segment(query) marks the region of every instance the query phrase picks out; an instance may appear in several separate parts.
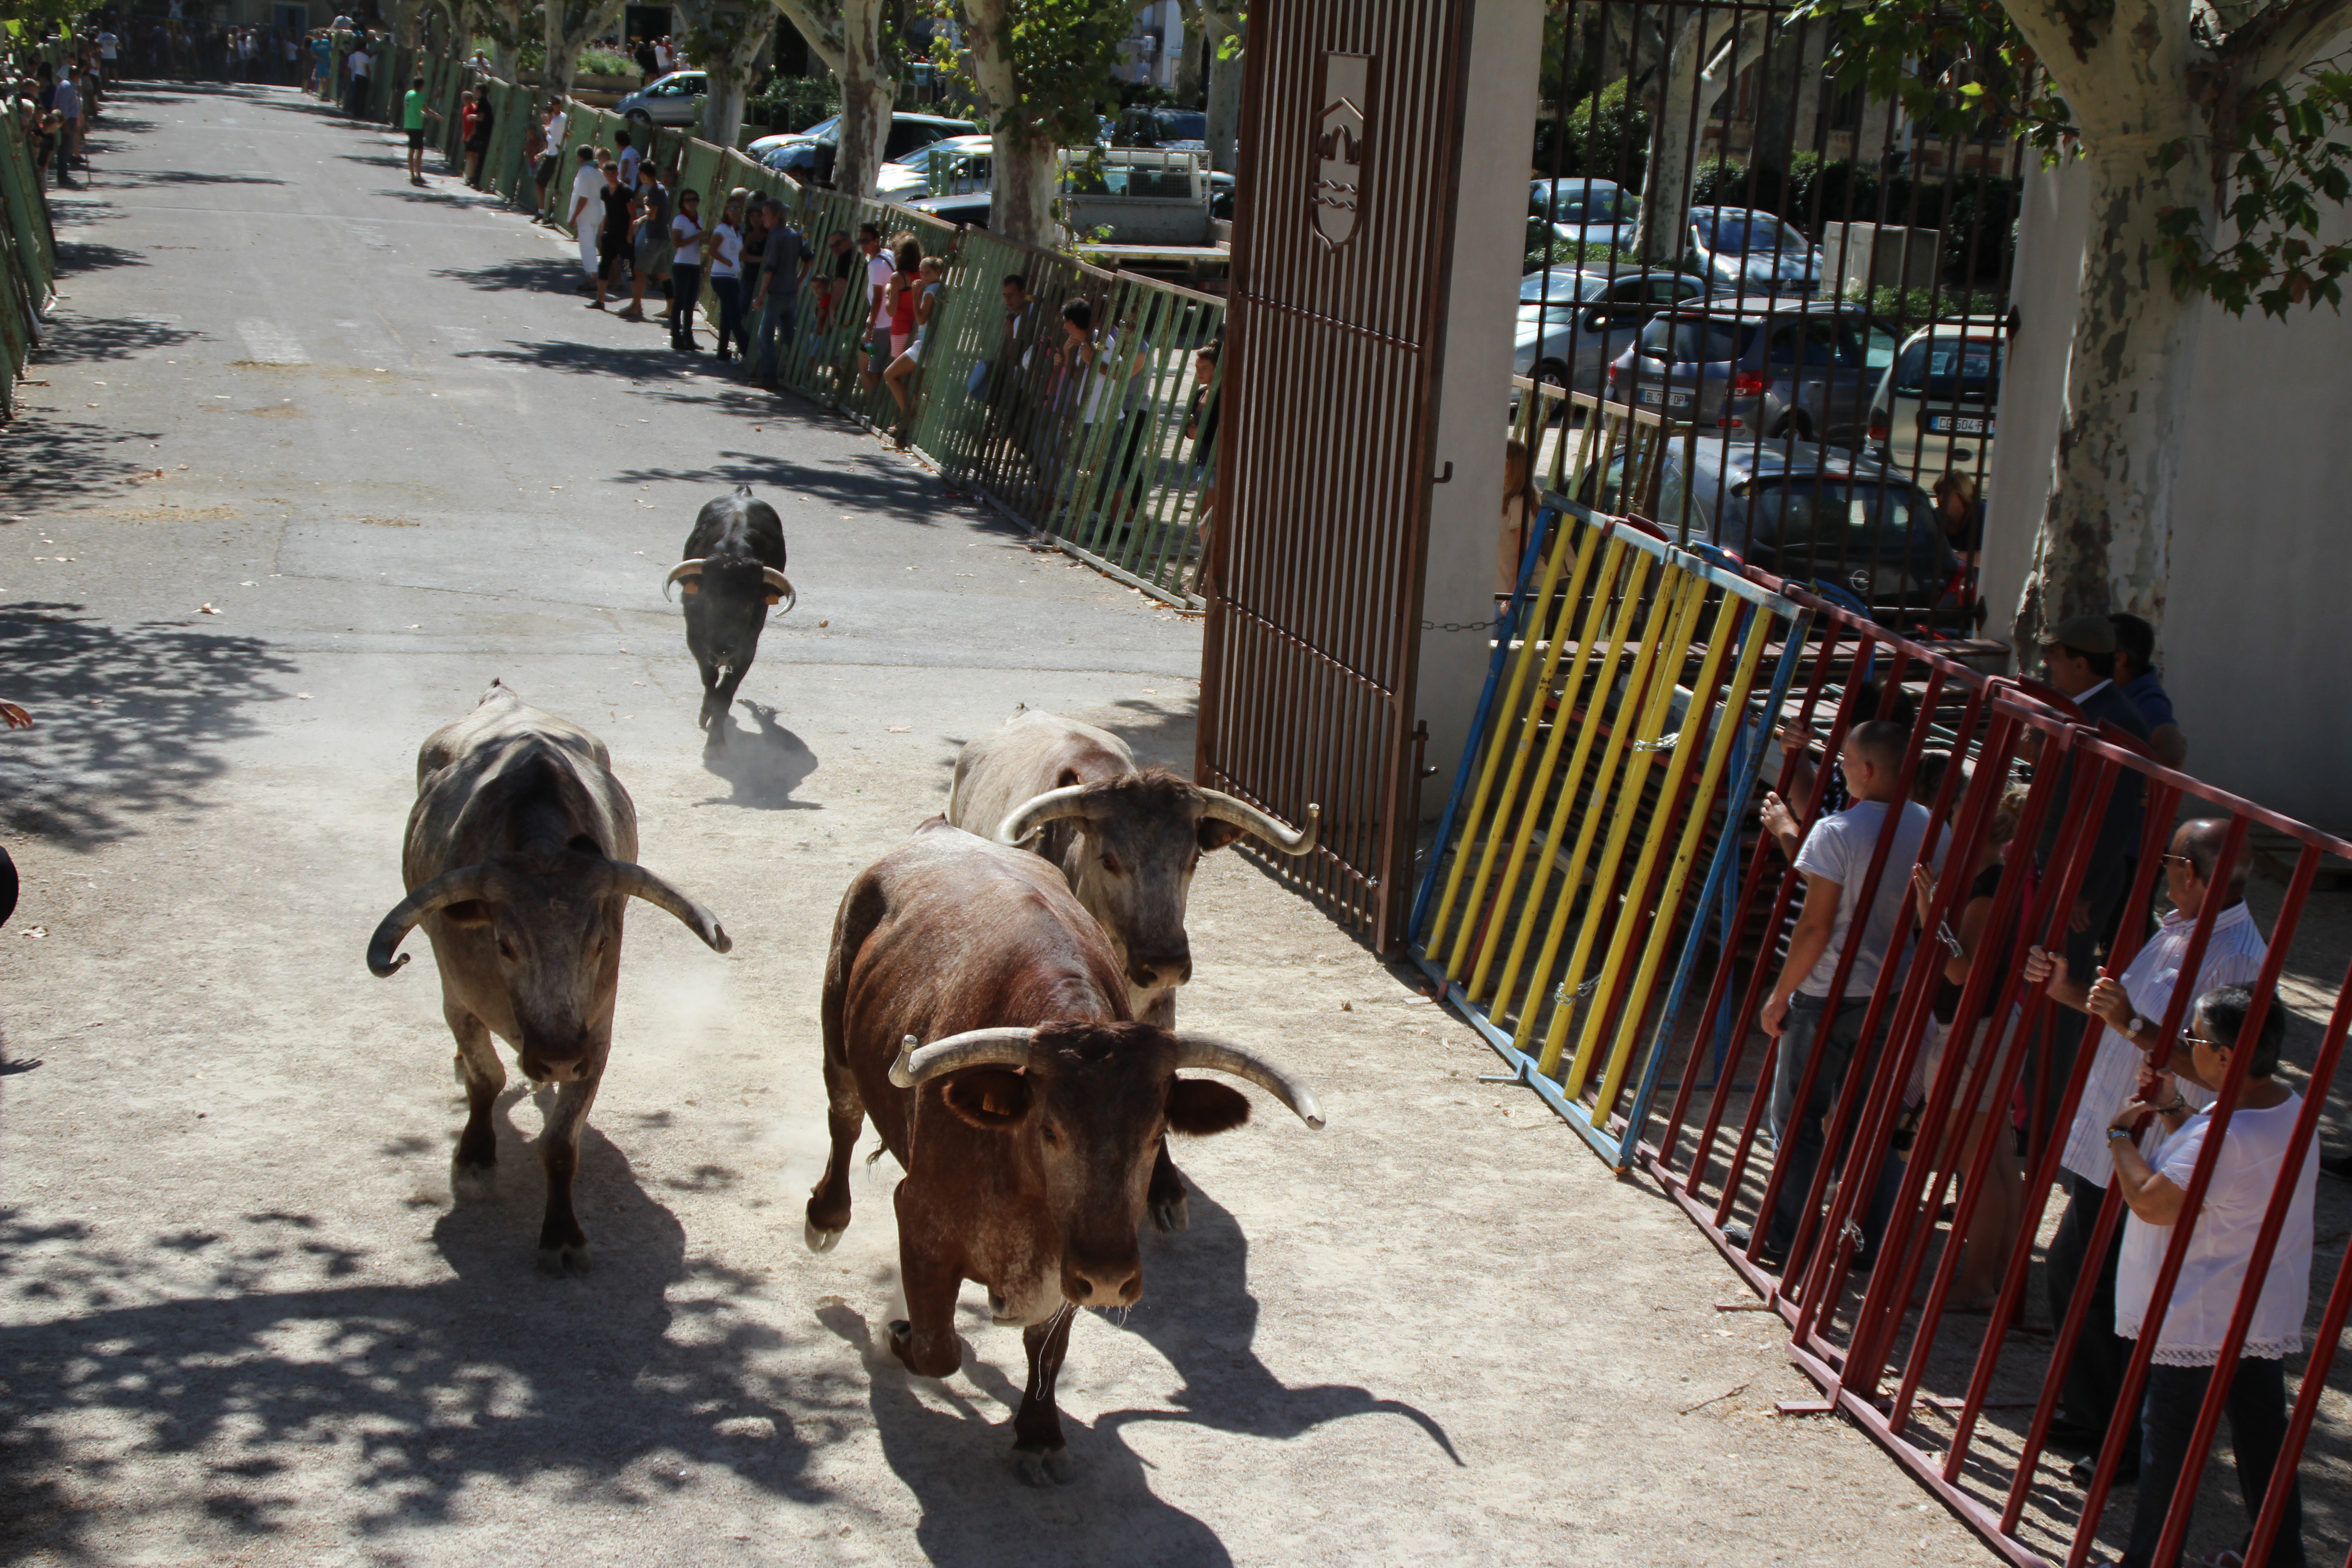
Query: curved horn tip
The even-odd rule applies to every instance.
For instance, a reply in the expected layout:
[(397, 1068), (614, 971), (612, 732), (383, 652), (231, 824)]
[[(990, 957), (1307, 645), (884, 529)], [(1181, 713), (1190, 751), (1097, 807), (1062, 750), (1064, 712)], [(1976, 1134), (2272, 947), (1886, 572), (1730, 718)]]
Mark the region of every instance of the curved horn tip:
[(908, 1089), (915, 1088), (916, 1082), (909, 1069), (910, 1060), (919, 1045), (918, 1037), (912, 1034), (903, 1037), (899, 1054), (888, 1070), (888, 1079), (896, 1088)]

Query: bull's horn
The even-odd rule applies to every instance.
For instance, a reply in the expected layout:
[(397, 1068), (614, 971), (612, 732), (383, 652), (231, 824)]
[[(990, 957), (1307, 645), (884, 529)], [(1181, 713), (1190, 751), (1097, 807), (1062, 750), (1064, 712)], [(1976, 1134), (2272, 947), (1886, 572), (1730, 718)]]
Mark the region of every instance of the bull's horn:
[(1017, 845), (1035, 833), (1049, 821), (1084, 815), (1079, 801), (1088, 786), (1080, 784), (1061, 787), (1034, 796), (1018, 807), (1007, 816), (998, 829), (997, 840), (1007, 845)]
[(670, 913), (695, 932), (711, 949), (722, 954), (731, 950), (731, 940), (708, 910), (657, 875), (634, 863), (615, 861), (608, 863), (614, 886), (634, 897), (640, 898)]
[(1301, 856), (1314, 848), (1319, 834), (1320, 806), (1310, 803), (1304, 830), (1294, 830), (1270, 816), (1224, 793), (1204, 789), (1202, 793), (1206, 798), (1203, 816), (1242, 826), (1286, 855)]
[(411, 892), (383, 918), (371, 939), (366, 960), (373, 975), (388, 978), (409, 961), (409, 954), (393, 955), (404, 937), (425, 916), (453, 903), (485, 898), (496, 868), (485, 862), (451, 870)]
[(670, 587), (679, 581), (698, 576), (705, 565), (705, 558), (694, 558), (680, 561), (669, 573), (665, 580), (664, 587), (665, 600), (668, 599)]
[(783, 595), (786, 601), (781, 613), (789, 613), (796, 604), (796, 592), (788, 578), (779, 569), (762, 567), (763, 579), (769, 588)]
[(1178, 1070), (1201, 1070), (1223, 1072), (1246, 1079), (1269, 1091), (1312, 1129), (1321, 1131), (1326, 1121), (1314, 1093), (1282, 1069), (1240, 1046), (1192, 1035), (1178, 1035)]
[(897, 1088), (912, 1089), (937, 1076), (968, 1068), (985, 1065), (1023, 1066), (1028, 1062), (1034, 1030), (1022, 1026), (995, 1026), (966, 1031), (919, 1047), (916, 1036), (904, 1036), (900, 1053), (889, 1069), (888, 1078)]

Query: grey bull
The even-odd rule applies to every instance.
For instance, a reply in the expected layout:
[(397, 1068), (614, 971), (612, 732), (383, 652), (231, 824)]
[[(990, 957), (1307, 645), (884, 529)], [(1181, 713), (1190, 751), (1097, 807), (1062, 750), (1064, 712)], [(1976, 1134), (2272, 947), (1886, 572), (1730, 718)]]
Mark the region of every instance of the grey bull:
[(418, 797), (409, 816), (402, 861), (407, 896), (381, 921), (367, 949), (370, 970), (387, 978), (409, 961), (394, 952), (411, 928), (423, 923), (440, 973), (445, 1016), (459, 1047), (456, 1065), (468, 1094), (468, 1119), (455, 1151), (451, 1186), (460, 1200), (489, 1194), (497, 1163), (492, 1109), (507, 1078), (490, 1037), (509, 1042), (531, 1082), (557, 1084), (557, 1101), (537, 1147), (549, 1188), (538, 1251), (543, 1267), (584, 1271), (591, 1255), (571, 1198), (580, 1137), (610, 1051), (625, 912), (629, 898), (641, 898), (677, 918), (718, 952), (732, 943), (708, 910), (639, 864), (635, 805), (612, 770), (606, 746), (583, 728), (526, 705), (509, 689), (495, 681), (474, 711), (430, 735), (418, 753)]
[[(958, 757), (947, 817), (951, 824), (1003, 843), (1030, 847), (1059, 868), (1080, 903), (1102, 926), (1126, 978), (1131, 1016), (1163, 1029), (1174, 1028), (1176, 991), (1193, 971), (1185, 919), (1190, 886), (1202, 855), (1253, 835), (1283, 854), (1303, 857), (1313, 849), (1319, 828), (1319, 807), (1309, 805), (1307, 826), (1296, 830), (1235, 797), (1199, 786), (1163, 768), (1139, 769), (1130, 748), (1107, 731), (1051, 713), (1023, 709), (1000, 729), (968, 743)], [(1182, 1230), (1188, 1222), (1187, 1194), (1162, 1143), (1153, 1177), (1150, 1208), (1158, 1229)]]

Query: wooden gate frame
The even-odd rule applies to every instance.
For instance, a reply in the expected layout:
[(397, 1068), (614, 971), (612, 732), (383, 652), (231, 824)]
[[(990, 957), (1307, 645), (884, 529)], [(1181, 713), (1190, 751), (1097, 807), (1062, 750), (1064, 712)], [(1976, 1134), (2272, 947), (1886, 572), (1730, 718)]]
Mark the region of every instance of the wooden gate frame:
[[(1420, 782), (1415, 704), (1436, 435), (1475, 0), (1402, 0), (1374, 7), (1342, 0), (1299, 0), (1254, 16), (1249, 42), (1223, 382), (1229, 387), (1217, 525), (1202, 591), (1207, 605), (1195, 777), (1296, 822), (1311, 802), (1323, 806), (1323, 838), (1310, 857), (1261, 863), (1309, 893), (1381, 952), (1401, 950), (1412, 899)], [(1321, 125), (1339, 105), (1321, 101), (1332, 58), (1370, 58), (1356, 197), (1402, 196), (1391, 210), (1357, 214), (1358, 231), (1330, 242), (1307, 196), (1316, 135), (1275, 136), (1277, 110)], [(1371, 433), (1380, 402), (1399, 394), (1409, 399), (1403, 425), (1320, 496), (1297, 499), (1299, 448)], [(1297, 299), (1313, 267), (1297, 257), (1388, 247), (1383, 267), (1359, 273), (1347, 299)], [(1402, 389), (1345, 387), (1334, 363), (1351, 349), (1361, 358), (1402, 351), (1413, 384)], [(1290, 364), (1273, 364), (1279, 333), (1328, 330)], [(1370, 529), (1386, 531), (1394, 553), (1346, 555), (1340, 546)], [(1320, 415), (1353, 393), (1364, 430), (1334, 430)], [(1427, 146), (1434, 168), (1399, 163), (1400, 151)], [(1269, 383), (1286, 389), (1278, 413), (1256, 405)], [(1409, 186), (1417, 182), (1430, 193), (1415, 211)], [(1269, 679), (1278, 662), (1302, 679)]]

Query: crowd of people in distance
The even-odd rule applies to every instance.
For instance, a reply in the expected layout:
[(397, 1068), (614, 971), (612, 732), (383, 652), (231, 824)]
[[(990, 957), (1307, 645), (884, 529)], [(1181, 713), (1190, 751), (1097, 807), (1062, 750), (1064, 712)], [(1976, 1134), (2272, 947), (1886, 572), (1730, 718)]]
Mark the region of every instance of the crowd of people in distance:
[[(2259, 1510), (2284, 1447), (2287, 1420), (2284, 1359), (2299, 1352), (2313, 1260), (2316, 1176), (2352, 1173), (2352, 1157), (2324, 1158), (2315, 1146), (2296, 1173), (2282, 1173), (2301, 1100), (2277, 1078), (2287, 1006), (2255, 1005), (2268, 945), (2244, 896), (2246, 858), (2221, 875), (2227, 819), (2185, 820), (2169, 837), (2158, 879), (2167, 911), (2128, 910), (2145, 805), (2139, 774), (2123, 772), (2103, 811), (2063, 944), (2047, 950), (1994, 915), (2005, 866), (2022, 858), (2032, 887), (2055, 862), (2074, 760), (2066, 759), (2036, 841), (2020, 841), (2025, 786), (2012, 783), (1997, 802), (1984, 849), (1969, 866), (1938, 865), (1928, 807), (1945, 793), (1949, 753), (1926, 749), (1902, 786), (1914, 721), (1907, 698), (1867, 688), (1857, 712), (1882, 714), (1850, 726), (1814, 821), (1769, 792), (1759, 816), (1802, 879), (1802, 900), (1759, 1022), (1778, 1042), (1765, 1122), (1781, 1182), (1760, 1236), (1734, 1226), (1729, 1238), (1771, 1270), (1788, 1262), (1822, 1161), (1845, 1170), (1856, 1151), (1828, 1146), (1823, 1129), (1852, 1072), (1874, 1073), (1885, 1037), (1862, 1038), (1870, 999), (1906, 924), (1928, 921), (1941, 878), (1966, 879), (1949, 916), (1915, 949), (1938, 966), (1928, 1029), (1877, 1184), (1858, 1207), (1857, 1274), (1874, 1268), (1908, 1158), (1966, 1173), (1987, 1162), (1945, 1310), (1992, 1312), (2029, 1205), (2021, 1152), (2026, 1127), (2049, 1125), (2092, 1019), (2102, 1028), (2076, 1112), (2063, 1131), (2057, 1178), (2065, 1207), (2044, 1257), (2045, 1308), (2053, 1325), (2087, 1296), (2048, 1443), (2086, 1489), (2113, 1423), (2129, 1422), (2116, 1480), (2137, 1487), (2125, 1565), (2146, 1568), (2158, 1544), (2268, 1203), (2282, 1178), (2292, 1195), (2225, 1406), (2247, 1512)], [(2189, 748), (2153, 662), (2154, 630), (2137, 616), (2073, 616), (2051, 628), (2040, 648), (2043, 678), (2091, 722), (2111, 722), (2176, 768)], [(2242, 1064), (2221, 1151), (2161, 1323), (2138, 1410), (2118, 1411), (2126, 1374), (2196, 1162), (2234, 1064)], [(2056, 1005), (2046, 1065), (2028, 1059), (2011, 1095), (1993, 1090), (2021, 1054), (2042, 1048), (1990, 1009), (2012, 972)], [(1910, 1146), (1929, 1087), (1953, 1048), (1982, 1091), (1953, 1111), (1937, 1149)], [(1859, 903), (1873, 855), (1889, 816), (1895, 818), (1887, 866), (1916, 864), (1907, 888)], [(2294, 1484), (2269, 1561), (2276, 1568), (2303, 1565), (2300, 1483)], [(1968, 981), (1994, 965), (1984, 1017), (1958, 1046), (1949, 1037)], [(1790, 795), (1810, 800), (1819, 773), (1804, 731), (1784, 726), (1779, 741), (1801, 752)], [(2098, 1218), (2111, 1185), (2119, 1189), (2126, 1217), (2096, 1249)], [(2200, 913), (2212, 919), (2196, 973), (2184, 973)], [(2181, 986), (2189, 988), (2181, 1027), (2168, 1037), (2163, 1020)], [(2149, 921), (2126, 943), (2127, 920)]]

